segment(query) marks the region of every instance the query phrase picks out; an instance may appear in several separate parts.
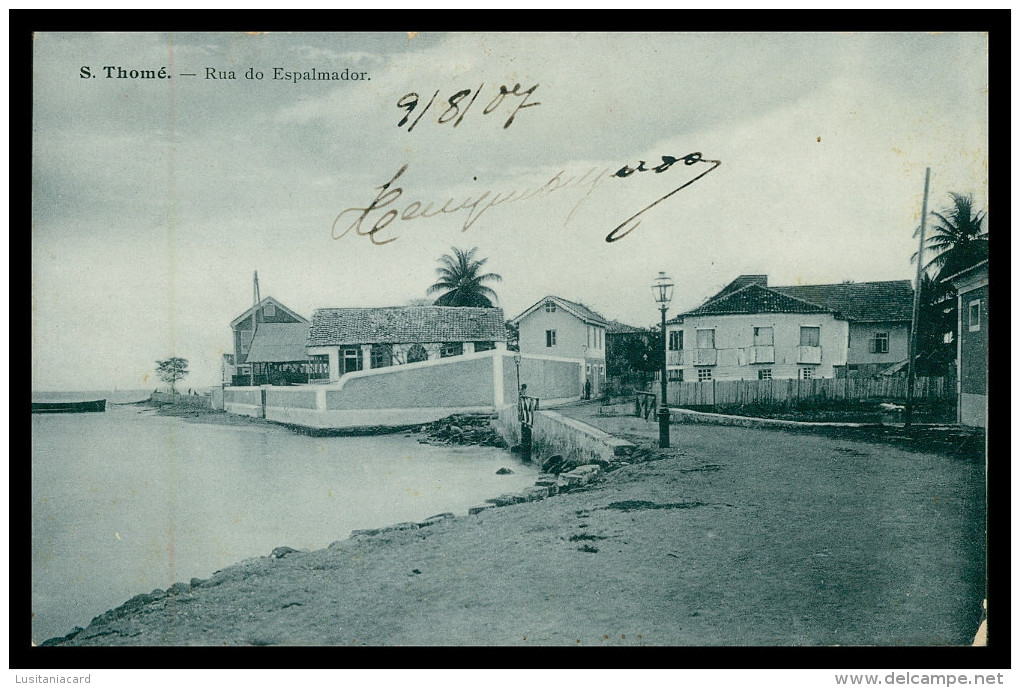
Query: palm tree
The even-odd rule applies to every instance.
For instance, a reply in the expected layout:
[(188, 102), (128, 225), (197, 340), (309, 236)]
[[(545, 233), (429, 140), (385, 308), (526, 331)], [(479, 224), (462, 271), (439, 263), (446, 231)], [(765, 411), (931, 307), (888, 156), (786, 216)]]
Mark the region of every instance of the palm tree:
[(473, 260), (477, 247), (464, 251), (452, 246), (453, 255), (445, 254), (438, 259), (442, 266), (436, 269), (439, 280), (427, 289), (428, 294), (445, 292), (435, 300), (435, 305), (444, 306), (473, 307), (493, 307), (493, 303), (498, 300), (495, 292), (482, 283), (488, 281), (502, 281), (501, 275), (493, 273), (480, 274), (481, 269), (488, 259)]
[(944, 278), (957, 273), (983, 260), (988, 258), (988, 234), (983, 222), (988, 214), (984, 211), (974, 212), (972, 195), (950, 192), (952, 204), (940, 212), (936, 211), (931, 212), (936, 219), (933, 224), (932, 235), (926, 239), (927, 248), (935, 254), (925, 266), (926, 270), (933, 271), (936, 276)]

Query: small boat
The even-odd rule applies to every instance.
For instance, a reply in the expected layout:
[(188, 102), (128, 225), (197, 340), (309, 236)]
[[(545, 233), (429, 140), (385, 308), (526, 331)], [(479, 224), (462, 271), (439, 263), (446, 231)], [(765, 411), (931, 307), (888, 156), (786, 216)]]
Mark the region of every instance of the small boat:
[(32, 402), (32, 413), (75, 413), (98, 412), (105, 412), (106, 408), (106, 399), (101, 400), (72, 402)]

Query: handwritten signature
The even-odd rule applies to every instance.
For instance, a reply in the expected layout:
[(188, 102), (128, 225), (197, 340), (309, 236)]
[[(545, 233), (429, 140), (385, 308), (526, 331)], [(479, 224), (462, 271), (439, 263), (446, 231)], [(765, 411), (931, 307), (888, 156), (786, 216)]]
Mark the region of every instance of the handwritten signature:
[[(567, 223), (573, 214), (592, 194), (597, 186), (611, 178), (629, 178), (632, 174), (651, 172), (657, 175), (666, 172), (674, 165), (680, 162), (687, 166), (703, 163), (712, 165), (708, 169), (648, 205), (619, 224), (605, 236), (605, 242), (612, 243), (631, 233), (640, 223), (639, 216), (700, 179), (721, 165), (721, 161), (704, 159), (699, 151), (679, 158), (666, 155), (661, 156), (662, 163), (647, 169), (643, 160), (635, 167), (625, 166), (619, 169), (593, 167), (583, 174), (567, 176), (565, 170), (560, 170), (544, 184), (535, 189), (515, 190), (508, 193), (485, 191), (475, 198), (469, 197), (459, 203), (454, 199), (447, 199), (438, 210), (434, 202), (413, 201), (400, 210), (390, 207), (405, 193), (401, 187), (392, 185), (407, 171), (409, 164), (404, 164), (389, 181), (380, 186), (376, 197), (368, 206), (346, 208), (335, 217), (331, 229), (332, 239), (341, 239), (353, 230), (358, 235), (368, 237), (374, 245), (383, 245), (396, 241), (397, 235), (384, 238), (376, 236), (395, 220), (406, 221), (468, 211), (461, 230), (466, 231), (489, 209), (506, 204), (548, 195), (569, 188), (587, 188), (567, 217)], [(345, 229), (339, 230), (342, 218), (349, 213), (359, 213)], [(384, 213), (368, 228), (366, 221), (369, 215), (385, 209)]]

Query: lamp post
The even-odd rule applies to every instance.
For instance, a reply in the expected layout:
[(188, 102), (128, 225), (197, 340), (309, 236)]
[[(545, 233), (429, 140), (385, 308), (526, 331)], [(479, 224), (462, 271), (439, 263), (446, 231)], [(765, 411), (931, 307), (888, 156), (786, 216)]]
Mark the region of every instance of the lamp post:
[(672, 298), (674, 285), (671, 279), (664, 272), (660, 271), (652, 286), (653, 293), (656, 301), (659, 305), (661, 316), (661, 326), (663, 342), (661, 374), (661, 403), (659, 411), (659, 448), (669, 448), (670, 444), (669, 429), (669, 411), (667, 403), (667, 357), (668, 341), (666, 327), (666, 312)]
[(521, 397), (520, 388), (521, 390), (520, 381), (520, 365), (522, 358), (520, 352), (514, 353), (513, 359), (515, 363), (516, 369), (516, 378), (518, 394), (518, 406), (520, 403), (520, 395)]

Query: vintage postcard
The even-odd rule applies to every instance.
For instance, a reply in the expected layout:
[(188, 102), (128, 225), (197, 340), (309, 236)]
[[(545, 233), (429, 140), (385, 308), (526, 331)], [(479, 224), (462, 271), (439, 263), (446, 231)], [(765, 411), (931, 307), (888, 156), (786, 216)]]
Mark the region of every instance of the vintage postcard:
[(66, 646), (551, 646), (966, 646), (995, 641), (995, 606), (987, 591), (985, 456), (988, 307), (988, 35), (975, 32), (484, 32), (42, 32), (35, 34), (32, 59), (32, 620), (11, 634), (54, 654)]

